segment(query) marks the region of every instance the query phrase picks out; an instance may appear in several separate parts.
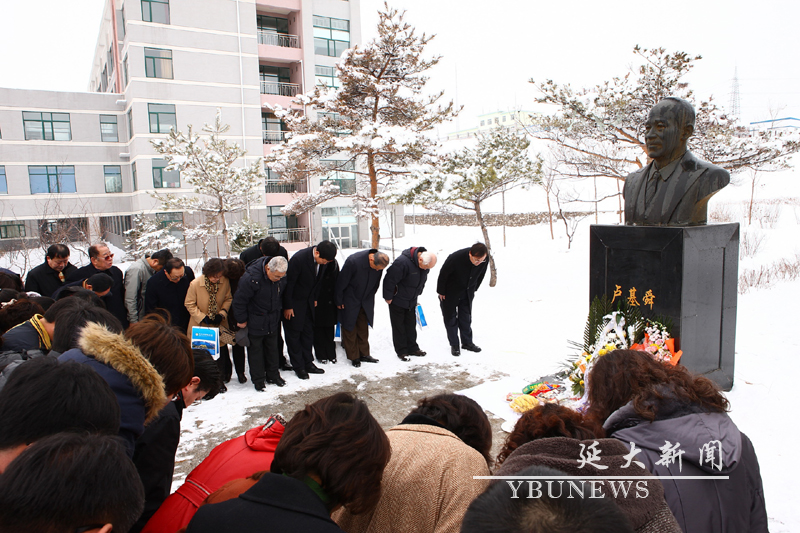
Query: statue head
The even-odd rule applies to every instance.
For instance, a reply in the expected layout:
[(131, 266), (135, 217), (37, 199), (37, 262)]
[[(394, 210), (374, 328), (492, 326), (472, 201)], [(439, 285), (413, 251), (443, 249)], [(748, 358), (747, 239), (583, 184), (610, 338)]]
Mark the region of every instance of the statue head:
[(686, 151), (689, 137), (694, 133), (695, 113), (693, 106), (687, 101), (676, 97), (667, 97), (658, 102), (651, 110), (645, 125), (645, 139), (646, 149), (649, 157), (654, 160), (659, 168), (663, 168), (680, 156)]

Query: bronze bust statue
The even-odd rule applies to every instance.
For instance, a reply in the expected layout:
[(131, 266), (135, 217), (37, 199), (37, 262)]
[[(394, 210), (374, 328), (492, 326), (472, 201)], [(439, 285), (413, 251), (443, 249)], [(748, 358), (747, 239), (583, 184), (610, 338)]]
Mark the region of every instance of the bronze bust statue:
[(680, 98), (668, 97), (657, 103), (650, 111), (645, 127), (645, 142), (648, 155), (652, 161), (642, 168), (628, 175), (624, 183), (623, 196), (625, 200), (625, 224), (630, 225), (665, 225), (674, 226), (703, 225), (707, 223), (707, 203), (712, 196), (730, 182), (730, 172), (710, 163), (697, 159), (687, 148), (688, 139), (694, 132), (695, 112), (690, 103)]

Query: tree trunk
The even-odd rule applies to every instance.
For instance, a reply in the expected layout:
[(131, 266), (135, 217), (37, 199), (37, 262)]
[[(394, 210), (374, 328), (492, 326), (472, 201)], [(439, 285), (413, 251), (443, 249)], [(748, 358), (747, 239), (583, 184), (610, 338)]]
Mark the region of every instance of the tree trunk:
[(620, 188), (620, 180), (616, 180), (617, 187), (618, 191), (618, 203), (619, 209), (618, 208), (619, 217), (619, 221), (621, 225), (623, 221), (623, 211), (622, 196)]
[(487, 228), (481, 211), (480, 202), (473, 202), (477, 219), (483, 234), (488, 251), (488, 256), (490, 271), (490, 278), (489, 287), (495, 287), (497, 282), (497, 273)]
[(751, 192), (749, 204), (748, 209), (748, 225), (752, 225), (752, 215), (754, 200), (754, 194), (756, 185), (757, 177), (757, 173), (754, 169), (753, 172), (751, 184)]
[(551, 236), (551, 240), (554, 240), (553, 223), (553, 216), (550, 199), (550, 195), (549, 190), (546, 190), (546, 196), (548, 211), (549, 225)]
[[(370, 182), (370, 198), (374, 201), (377, 196), (378, 191), (377, 174), (375, 167), (374, 154), (370, 149), (367, 153), (368, 170)], [(379, 215), (377, 212), (373, 212), (371, 216), (371, 224), (370, 228), (371, 234), (371, 247), (375, 249), (379, 249), (380, 237), (380, 228)]]

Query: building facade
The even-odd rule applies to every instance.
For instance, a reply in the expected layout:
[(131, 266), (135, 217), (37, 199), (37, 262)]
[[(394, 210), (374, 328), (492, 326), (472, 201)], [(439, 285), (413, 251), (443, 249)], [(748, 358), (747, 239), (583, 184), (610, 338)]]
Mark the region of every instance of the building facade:
[[(197, 223), (197, 214), (163, 211), (154, 193), (194, 194), (178, 172), (165, 171), (166, 163), (155, 151), (150, 141), (165, 138), (171, 127), (185, 132), (190, 124), (196, 134), (205, 123), (212, 123), (219, 108), (223, 122), (231, 127), (224, 137), (246, 148), (248, 165), (285, 140), (285, 126), (270, 111), (269, 104), (293, 108), (292, 98), (319, 83), (337, 86), (335, 63), (344, 50), (360, 42), (359, 0), (163, 0), (107, 0), (101, 25), (87, 93), (0, 89), (0, 246), (8, 247), (22, 239), (36, 240), (48, 235), (83, 234), (86, 241), (104, 239), (121, 246), (137, 212), (156, 217), (166, 226)], [(334, 199), (314, 211), (298, 216), (284, 216), (279, 209), (297, 196), (319, 188), (319, 182), (286, 182), (267, 168), (259, 199), (250, 209), (250, 218), (262, 224), (289, 249), (298, 249), (323, 238), (335, 239), (343, 247), (358, 246), (361, 233), (368, 240), (367, 222), (357, 223), (348, 199)], [(186, 257), (195, 257), (203, 250), (199, 243), (186, 242)], [(327, 179), (340, 179), (344, 190), (355, 177), (345, 172)]]

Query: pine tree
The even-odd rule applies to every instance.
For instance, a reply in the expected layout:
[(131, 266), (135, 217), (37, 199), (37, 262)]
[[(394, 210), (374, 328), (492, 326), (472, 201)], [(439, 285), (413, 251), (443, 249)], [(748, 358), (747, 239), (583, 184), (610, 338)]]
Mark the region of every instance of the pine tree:
[[(637, 69), (588, 89), (576, 89), (549, 80), (542, 82), (531, 81), (541, 94), (536, 102), (556, 105), (557, 110), (553, 115), (531, 117), (536, 126), (528, 130), (536, 138), (552, 141), (559, 151), (559, 172), (564, 176), (577, 178), (608, 177), (623, 181), (630, 172), (647, 164), (643, 126), (652, 107), (664, 97), (675, 96), (694, 101), (693, 94), (684, 78), (701, 56), (691, 56), (683, 52), (667, 53), (664, 48), (646, 49), (636, 46), (633, 51), (642, 63)], [(697, 117), (693, 136), (689, 140), (689, 149), (702, 158), (728, 170), (780, 168), (787, 164), (788, 157), (800, 149), (799, 135), (776, 131), (750, 132), (709, 99), (695, 104)]]
[(451, 102), (441, 106), (437, 104), (443, 93), (423, 97), (423, 90), (428, 79), (424, 73), (439, 62), (439, 56), (424, 60), (423, 52), (433, 36), (417, 35), (414, 27), (404, 21), (404, 14), (384, 4), (384, 11), (379, 12), (378, 37), (365, 45), (346, 50), (337, 66), (340, 88), (335, 90), (319, 85), (312, 93), (300, 97), (298, 102), (317, 111), (317, 120), (312, 122), (307, 115), (296, 115), (276, 107), (275, 114), (283, 119), (291, 133), (286, 143), (276, 148), (266, 159), (269, 166), (287, 180), (323, 178), (335, 171), (353, 172), (356, 176), (356, 190), (340, 190), (337, 185), (324, 181), (320, 191), (297, 199), (282, 210), (286, 215), (302, 213), (335, 196), (346, 196), (353, 199), (358, 217), (369, 217), (372, 246), (378, 247), (380, 234), (378, 204), (386, 188), (413, 176), (413, 170), (435, 160), (437, 142), (426, 134), (436, 125), (456, 116), (458, 111)]
[(154, 197), (162, 202), (162, 209), (201, 213), (206, 222), (210, 221), (223, 238), (224, 255), (228, 256), (231, 250), (228, 233), (228, 216), (245, 210), (258, 200), (257, 186), (264, 178), (262, 158), (247, 166), (237, 166), (236, 161), (247, 153), (244, 149), (221, 138), (231, 127), (221, 123), (221, 114), (218, 109), (213, 127), (207, 124), (202, 129), (208, 136), (205, 140), (192, 133), (192, 126), (188, 125), (188, 134), (172, 129), (166, 140), (153, 140), (152, 144), (157, 152), (165, 157), (169, 164), (165, 169), (180, 171), (182, 178), (193, 187), (194, 195), (186, 195), (153, 193)]
[(139, 213), (133, 216), (133, 227), (125, 232), (124, 247), (130, 258), (136, 260), (151, 254), (165, 248), (176, 254), (183, 247), (183, 243), (169, 232), (170, 228), (163, 226), (156, 218)]
[(489, 252), (490, 272), (490, 287), (495, 287), (497, 279), (497, 272), (485, 219), (481, 207), (482, 202), (502, 192), (520, 186), (525, 187), (542, 182), (542, 162), (538, 155), (535, 161), (528, 156), (529, 141), (524, 134), (501, 128), (497, 128), (480, 137), (476, 148), (465, 148), (445, 156), (444, 162), (438, 169), (428, 170), (427, 174), (421, 174), (414, 187), (397, 193), (395, 199), (409, 203), (421, 203), (428, 207), (440, 209), (452, 206), (474, 211)]

